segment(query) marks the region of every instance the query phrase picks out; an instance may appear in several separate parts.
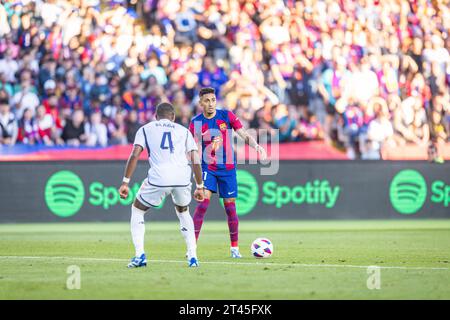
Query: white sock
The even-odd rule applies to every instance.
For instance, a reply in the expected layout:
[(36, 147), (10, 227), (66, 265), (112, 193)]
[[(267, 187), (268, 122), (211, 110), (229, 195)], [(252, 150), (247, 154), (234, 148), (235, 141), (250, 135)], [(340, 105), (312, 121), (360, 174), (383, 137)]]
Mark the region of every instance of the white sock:
[(138, 258), (144, 253), (144, 244), (145, 226), (144, 217), (145, 211), (139, 209), (132, 205), (131, 210), (131, 222), (130, 220), (131, 227), (131, 231), (132, 239), (135, 249), (135, 253)]
[(180, 221), (180, 230), (185, 240), (187, 248), (188, 254), (188, 259), (193, 257), (197, 258), (196, 248), (197, 248), (195, 236), (195, 230), (193, 220), (189, 212), (189, 207), (187, 210), (181, 213), (176, 209), (175, 210)]

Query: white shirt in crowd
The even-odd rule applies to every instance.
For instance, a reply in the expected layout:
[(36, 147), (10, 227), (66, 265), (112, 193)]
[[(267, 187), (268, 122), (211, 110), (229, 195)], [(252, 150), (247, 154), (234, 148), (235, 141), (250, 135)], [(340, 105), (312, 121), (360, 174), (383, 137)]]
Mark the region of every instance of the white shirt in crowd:
[(141, 146), (149, 152), (149, 162), (151, 167), (148, 172), (149, 184), (160, 187), (179, 186), (186, 186), (190, 184), (191, 176), (191, 169), (186, 154), (191, 151), (198, 150), (197, 146), (192, 135), (188, 129), (167, 119), (162, 119), (158, 121), (153, 121), (143, 126), (137, 131), (134, 144)]
[(87, 145), (92, 146), (97, 146), (106, 147), (108, 142), (108, 137), (107, 128), (105, 124), (101, 123), (96, 123), (92, 124), (88, 122), (85, 126), (85, 131), (88, 137), (87, 141)]
[(394, 135), (393, 128), (391, 122), (387, 119), (381, 119), (377, 118), (370, 122), (368, 129), (368, 136), (372, 143), (372, 149), (379, 151), (384, 141), (390, 137)]
[(24, 110), (29, 108), (32, 112), (33, 116), (34, 116), (36, 112), (36, 108), (39, 106), (40, 102), (38, 96), (34, 93), (30, 91), (24, 92), (25, 91), (20, 91), (15, 94), (12, 98), (12, 104), (14, 107), (14, 112), (17, 118), (17, 119), (21, 119), (23, 115)]
[(7, 112), (9, 113), (3, 114), (0, 113), (0, 138), (4, 138), (9, 137), (11, 138), (11, 144), (14, 144), (17, 138), (18, 132), (18, 124), (16, 120), (16, 118), (12, 112)]
[(43, 1), (39, 1), (37, 5), (37, 11), (39, 11), (42, 18), (46, 27), (49, 28), (55, 23), (58, 21), (58, 17), (64, 12), (64, 8), (60, 5), (55, 3), (47, 3)]
[(4, 4), (0, 4), (0, 37), (1, 37), (10, 33), (11, 31), (8, 21), (7, 16), (6, 10), (3, 5)]
[(15, 82), (15, 74), (19, 69), (19, 64), (14, 59), (10, 58), (5, 58), (0, 60), (0, 73), (4, 73), (6, 81), (11, 82)]

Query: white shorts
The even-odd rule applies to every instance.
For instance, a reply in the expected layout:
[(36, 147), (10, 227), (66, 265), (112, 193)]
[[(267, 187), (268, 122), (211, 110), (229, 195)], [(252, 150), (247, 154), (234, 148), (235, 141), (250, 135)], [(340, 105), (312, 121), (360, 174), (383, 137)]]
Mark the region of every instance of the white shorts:
[(188, 206), (191, 201), (191, 183), (186, 186), (174, 186), (166, 187), (156, 186), (149, 183), (147, 178), (142, 184), (136, 196), (139, 202), (148, 207), (156, 207), (160, 205), (163, 200), (167, 195), (171, 194), (172, 198), (174, 204), (178, 206)]

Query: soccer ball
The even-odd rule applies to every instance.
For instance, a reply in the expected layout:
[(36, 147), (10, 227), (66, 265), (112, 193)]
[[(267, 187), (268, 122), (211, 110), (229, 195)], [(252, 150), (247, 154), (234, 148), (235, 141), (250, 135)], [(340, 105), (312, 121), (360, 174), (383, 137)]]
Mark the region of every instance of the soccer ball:
[(252, 243), (251, 247), (251, 251), (254, 257), (259, 258), (267, 258), (271, 256), (273, 252), (273, 245), (271, 241), (269, 239), (265, 238), (258, 238)]

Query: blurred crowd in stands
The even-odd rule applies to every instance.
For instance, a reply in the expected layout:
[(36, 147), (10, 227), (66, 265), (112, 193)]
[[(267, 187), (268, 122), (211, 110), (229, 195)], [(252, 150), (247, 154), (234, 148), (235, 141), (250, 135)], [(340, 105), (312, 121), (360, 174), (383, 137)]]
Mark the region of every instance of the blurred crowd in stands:
[(280, 142), (322, 140), (344, 150), (350, 158), (378, 159), (383, 145), (400, 146), (410, 143), (429, 147), (429, 152), (435, 153), (438, 145), (449, 141), (450, 125), (450, 0), (249, 0), (131, 0), (125, 1), (69, 0), (2, 0), (0, 6), (0, 144), (26, 144), (102, 146), (131, 143), (138, 128), (155, 117), (155, 106), (161, 101), (171, 101), (176, 109), (178, 123), (187, 126), (192, 116), (200, 112), (197, 93), (202, 86), (215, 87), (219, 106), (235, 111), (246, 127), (266, 130), (272, 134), (278, 129)]

